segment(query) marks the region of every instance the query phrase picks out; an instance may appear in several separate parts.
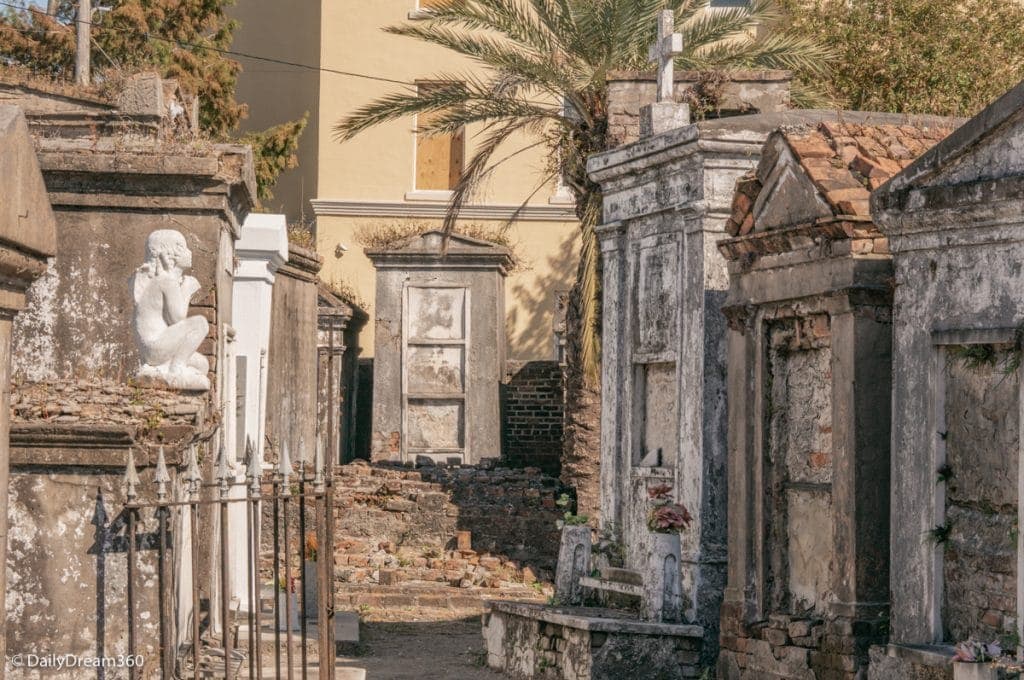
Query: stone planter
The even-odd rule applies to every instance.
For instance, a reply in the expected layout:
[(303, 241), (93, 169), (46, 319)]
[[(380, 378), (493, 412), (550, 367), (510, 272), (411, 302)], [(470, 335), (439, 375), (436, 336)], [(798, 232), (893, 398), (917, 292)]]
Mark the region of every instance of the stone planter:
[(582, 597), (582, 587), (578, 579), (588, 574), (591, 558), (592, 536), (590, 526), (566, 526), (562, 528), (561, 539), (555, 579), (555, 595), (562, 604), (578, 604)]
[(288, 613), (287, 606), (291, 607), (290, 625), (292, 630), (299, 630), (299, 608), (296, 593), (292, 592), (285, 592), (279, 590), (276, 595), (277, 599), (277, 629), (280, 631), (288, 631), (287, 620)]
[(305, 608), (304, 614), (307, 621), (315, 621), (318, 617), (318, 591), (317, 570), (318, 562), (311, 560), (305, 560), (303, 563), (303, 576), (304, 580), (303, 591), (303, 605)]
[(1002, 680), (1007, 676), (997, 667), (987, 663), (968, 663), (954, 662), (953, 667), (954, 671), (953, 676), (954, 680)]
[(680, 535), (676, 532), (671, 533), (652, 533), (650, 539), (648, 557), (643, 575), (643, 616), (647, 621), (676, 622), (681, 620), (683, 611), (680, 567), (681, 551)]

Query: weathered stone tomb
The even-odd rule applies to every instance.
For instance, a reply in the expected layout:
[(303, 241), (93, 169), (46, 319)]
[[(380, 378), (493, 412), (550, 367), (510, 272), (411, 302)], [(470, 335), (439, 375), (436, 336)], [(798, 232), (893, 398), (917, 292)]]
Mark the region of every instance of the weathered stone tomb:
[(453, 234), (445, 247), (442, 232), (431, 231), (386, 249), (366, 250), (377, 271), (372, 459), (411, 462), (422, 460), (475, 464), (487, 458), (501, 457), (500, 386), (505, 370), (504, 281), (512, 262), (509, 250), (496, 244)]
[(683, 536), (681, 569), (684, 618), (705, 628), (704, 662), (709, 663), (715, 657), (720, 603), (725, 583), (726, 543), (726, 322), (721, 310), (728, 286), (727, 262), (715, 247), (725, 237), (736, 180), (756, 165), (767, 133), (781, 125), (820, 120), (828, 116), (822, 112), (788, 112), (709, 120), (652, 137), (592, 159), (589, 170), (604, 192), (604, 224), (598, 228), (603, 254), (603, 398), (601, 469), (601, 518), (604, 529), (614, 533), (625, 549), (627, 569), (642, 571), (652, 535), (647, 526), (648, 489), (665, 483), (695, 519)]
[(729, 262), (730, 289), (724, 310), (728, 318), (729, 488), (728, 584), (722, 609), (718, 677), (729, 680), (771, 678), (855, 678), (868, 664), (868, 646), (884, 638), (888, 612), (888, 537), (892, 271), (887, 241), (870, 219), (868, 193), (950, 132), (948, 120), (845, 112), (828, 122), (784, 127), (767, 138), (757, 169), (739, 180), (727, 229), (732, 238), (717, 245)]
[(890, 645), (872, 649), (871, 677), (953, 678), (949, 645), (972, 638), (987, 642), (1001, 638), (1011, 651), (1020, 638), (1024, 609), (1024, 555), (1018, 535), (1022, 481), (1020, 434), (1022, 400), (1020, 373), (1021, 329), (1024, 322), (1024, 86), (1020, 84), (874, 193), (871, 212), (890, 242), (895, 268), (894, 364), (893, 368), (891, 630)]
[[(172, 498), (181, 498), (182, 486), (177, 470), (185, 444), (194, 440), (202, 447), (206, 477), (211, 476), (215, 447), (208, 441), (219, 423), (227, 443), (235, 442), (235, 395), (232, 306), (235, 240), (256, 193), (249, 148), (192, 143), (188, 117), (178, 120), (167, 98), (174, 85), (144, 77), (133, 108), (41, 88), (1, 87), (5, 99), (19, 103), (30, 123), (47, 194), (32, 200), (53, 206), (57, 230), (46, 271), (27, 292), (27, 307), (14, 326), (8, 574), (13, 575), (7, 601), (9, 651), (90, 655), (127, 653), (127, 576), (123, 479), (129, 452), (133, 452), (143, 484), (150, 490), (158, 448), (166, 448)], [(197, 575), (188, 568), (188, 532), (179, 511), (170, 520), (179, 590), (170, 592), (175, 605), (168, 616), (158, 616), (155, 593), (169, 582), (157, 578), (153, 543), (141, 540), (135, 581), (138, 651), (149, 659), (142, 677), (158, 677), (160, 622), (168, 628), (172, 651), (184, 640), (192, 612), (186, 590), (194, 577), (201, 580), (204, 600), (215, 590), (206, 568), (211, 555), (204, 550)], [(182, 390), (136, 380), (142, 366), (166, 367), (168, 376), (184, 364), (198, 389)], [(139, 317), (147, 285), (167, 285), (178, 305)], [(162, 336), (187, 330), (188, 342), (163, 344)], [(148, 514), (140, 523), (139, 534), (151, 536), (154, 528)]]
[[(56, 226), (25, 119), (20, 110), (11, 106), (0, 106), (0, 174), (4, 179), (4, 196), (0, 203), (0, 269), (5, 283), (0, 299), (0, 383), (3, 387), (0, 399), (0, 565), (7, 565), (10, 448), (9, 443), (10, 409), (11, 340), (13, 319), (25, 306), (26, 288), (45, 271), (47, 258), (54, 255), (56, 248)], [(7, 658), (7, 616), (0, 620), (0, 656)], [(6, 567), (0, 577), (0, 600), (7, 602), (8, 572)]]

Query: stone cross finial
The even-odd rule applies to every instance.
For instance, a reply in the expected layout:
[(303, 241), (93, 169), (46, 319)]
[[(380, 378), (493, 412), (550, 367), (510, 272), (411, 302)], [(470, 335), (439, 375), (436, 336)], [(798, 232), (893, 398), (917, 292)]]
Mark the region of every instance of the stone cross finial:
[(659, 13), (658, 22), (658, 40), (649, 48), (649, 60), (657, 66), (657, 102), (674, 101), (674, 58), (683, 53), (683, 39), (681, 34), (674, 32), (674, 12), (670, 10), (665, 10)]

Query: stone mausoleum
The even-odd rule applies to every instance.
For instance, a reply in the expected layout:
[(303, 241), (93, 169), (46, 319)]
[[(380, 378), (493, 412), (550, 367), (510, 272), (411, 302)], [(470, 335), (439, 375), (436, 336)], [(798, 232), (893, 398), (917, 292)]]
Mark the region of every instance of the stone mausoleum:
[(887, 241), (870, 220), (869, 193), (952, 130), (950, 120), (844, 112), (827, 122), (782, 127), (767, 138), (757, 169), (740, 179), (726, 229), (732, 237), (717, 244), (729, 263), (730, 288), (724, 311), (728, 317), (729, 491), (728, 582), (723, 600), (719, 678), (854, 678), (868, 666), (868, 646), (883, 639), (888, 618), (890, 377), (892, 364), (892, 267)]
[(950, 646), (967, 640), (998, 641), (1012, 654), (1021, 637), (1024, 608), (1024, 555), (1019, 537), (1022, 479), (1020, 432), (1022, 402), (1020, 373), (1024, 306), (1024, 83), (1003, 96), (874, 193), (871, 213), (890, 243), (894, 263), (893, 382), (891, 533), (891, 626), (888, 646), (872, 648), (870, 677), (880, 680), (895, 677), (954, 678)]

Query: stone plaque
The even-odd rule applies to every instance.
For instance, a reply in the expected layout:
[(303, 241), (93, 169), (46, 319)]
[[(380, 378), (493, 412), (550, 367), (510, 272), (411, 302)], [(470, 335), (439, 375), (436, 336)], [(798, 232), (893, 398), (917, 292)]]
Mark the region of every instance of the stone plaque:
[(460, 449), (464, 447), (464, 409), (462, 401), (427, 400), (419, 401), (410, 400), (408, 404), (408, 435), (407, 442), (409, 447), (417, 450)]
[(466, 290), (462, 288), (439, 288), (413, 287), (408, 290), (408, 300), (409, 336), (410, 340), (456, 340), (465, 338), (465, 312)]
[(237, 356), (235, 361), (236, 365), (235, 381), (236, 419), (236, 452), (237, 460), (244, 461), (246, 454), (246, 437), (247, 427), (246, 414), (247, 404), (246, 400), (247, 390), (247, 356)]
[(647, 247), (641, 247), (639, 253), (636, 307), (637, 311), (637, 336), (639, 353), (647, 354), (660, 353), (670, 349), (672, 340), (676, 335), (676, 324), (678, 309), (676, 290), (680, 285), (678, 273), (678, 255), (674, 242), (653, 244)]
[(640, 423), (641, 429), (640, 449), (637, 453), (639, 464), (649, 467), (674, 467), (678, 456), (678, 395), (676, 363), (663, 363), (645, 364), (638, 367), (638, 377), (640, 382), (642, 402)]
[(411, 394), (461, 394), (464, 390), (464, 348), (460, 346), (411, 346), (408, 352), (408, 389)]
[(832, 548), (833, 530), (832, 496), (825, 492), (791, 489), (787, 492), (787, 545), (789, 612), (796, 614), (811, 611), (825, 614), (827, 603), (833, 599), (831, 591), (831, 572), (834, 559)]

